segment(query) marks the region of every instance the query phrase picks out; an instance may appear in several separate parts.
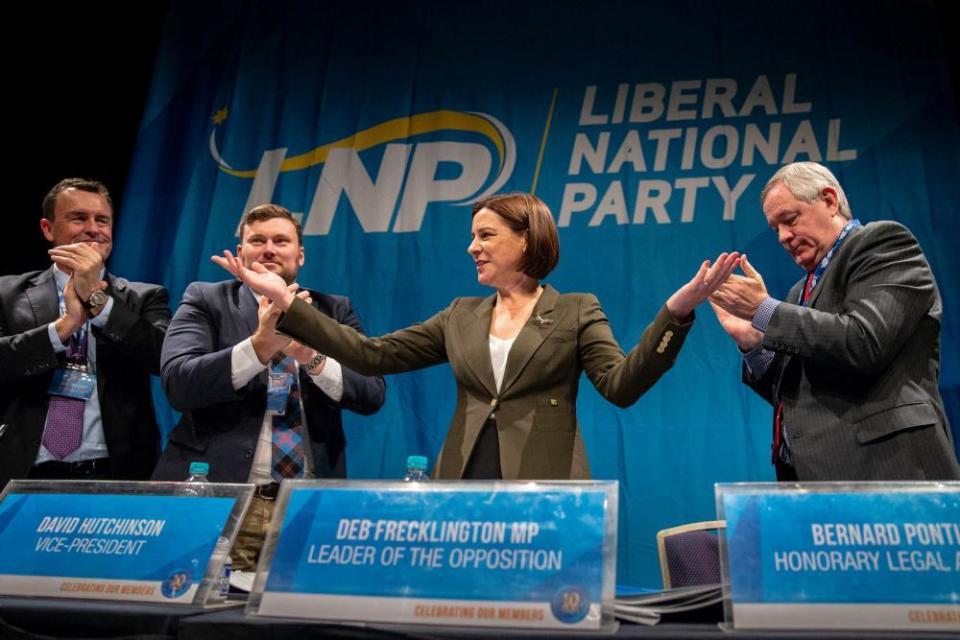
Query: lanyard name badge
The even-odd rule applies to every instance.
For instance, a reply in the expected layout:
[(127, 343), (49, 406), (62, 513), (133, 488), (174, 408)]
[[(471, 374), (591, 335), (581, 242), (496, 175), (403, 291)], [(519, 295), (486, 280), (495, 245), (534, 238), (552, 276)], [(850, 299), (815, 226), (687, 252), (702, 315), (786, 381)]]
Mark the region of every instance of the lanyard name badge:
[(267, 399), (267, 414), (272, 415), (284, 416), (286, 412), (289, 395), (294, 381), (294, 373), (283, 371), (270, 371), (268, 380)]
[[(86, 344), (88, 328), (86, 321), (77, 333), (69, 339), (69, 343), (67, 359), (65, 366), (54, 370), (48, 394), (62, 396), (79, 400), (86, 400), (91, 397), (95, 387), (95, 378), (88, 369), (86, 353)], [(58, 294), (59, 306), (61, 315), (65, 312), (65, 305), (63, 291), (58, 287)]]

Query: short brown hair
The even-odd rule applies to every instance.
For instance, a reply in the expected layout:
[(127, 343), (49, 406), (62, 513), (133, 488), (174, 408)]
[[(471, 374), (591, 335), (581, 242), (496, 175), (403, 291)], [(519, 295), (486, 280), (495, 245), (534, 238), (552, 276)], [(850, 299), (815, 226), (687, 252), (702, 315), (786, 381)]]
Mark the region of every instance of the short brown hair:
[(106, 186), (102, 183), (98, 181), (81, 178), (67, 178), (60, 181), (49, 190), (42, 202), (42, 216), (53, 223), (56, 200), (59, 194), (65, 190), (72, 189), (99, 194), (105, 199), (112, 213), (113, 209), (112, 199)]
[(250, 224), (276, 218), (282, 218), (291, 222), (296, 230), (298, 244), (302, 246), (302, 239), (303, 235), (301, 223), (293, 216), (289, 210), (279, 205), (273, 204), (264, 204), (255, 207), (246, 213), (242, 220), (240, 228), (240, 239), (242, 243), (245, 229)]
[(487, 197), (478, 201), (473, 206), (472, 213), (473, 217), (482, 209), (486, 208), (498, 214), (514, 232), (526, 234), (527, 248), (521, 261), (520, 268), (523, 273), (537, 280), (545, 278), (556, 266), (559, 260), (559, 242), (557, 230), (551, 213), (547, 205), (533, 194), (522, 192), (514, 192)]

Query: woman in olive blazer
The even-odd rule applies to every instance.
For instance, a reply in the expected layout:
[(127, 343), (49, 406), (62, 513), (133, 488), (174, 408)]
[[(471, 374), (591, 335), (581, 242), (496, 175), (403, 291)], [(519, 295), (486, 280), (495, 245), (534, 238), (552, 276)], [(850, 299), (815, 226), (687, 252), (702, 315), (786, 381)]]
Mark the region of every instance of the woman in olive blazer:
[(281, 279), (258, 263), (247, 269), (228, 252), (212, 259), (272, 301), (279, 319), (277, 330), (330, 356), (363, 375), (398, 373), (449, 362), (457, 382), (457, 406), (434, 473), (438, 478), (583, 479), (591, 475), (574, 409), (582, 370), (606, 399), (623, 408), (632, 404), (671, 367), (692, 323), (694, 307), (708, 297), (727, 277), (737, 264), (738, 254), (721, 254), (713, 266), (706, 260), (692, 280), (673, 293), (628, 355), (620, 349), (595, 296), (588, 294), (560, 294), (553, 287), (539, 283), (558, 263), (559, 249), (556, 229), (548, 207), (532, 194), (515, 193), (490, 197), (473, 205), (472, 241), (468, 249), (477, 267), (478, 281), (498, 290), (488, 298), (458, 298), (429, 320), (378, 338), (368, 338), (301, 303)]

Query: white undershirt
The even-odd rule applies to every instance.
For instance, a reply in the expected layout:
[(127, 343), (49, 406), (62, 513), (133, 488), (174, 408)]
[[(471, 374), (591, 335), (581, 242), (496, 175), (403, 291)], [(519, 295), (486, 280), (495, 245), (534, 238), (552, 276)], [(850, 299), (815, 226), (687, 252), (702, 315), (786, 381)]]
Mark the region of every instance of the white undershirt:
[(499, 392), (502, 384), (509, 352), (516, 338), (506, 339), (501, 339), (493, 335), (489, 335), (489, 340), (491, 361), (497, 390)]

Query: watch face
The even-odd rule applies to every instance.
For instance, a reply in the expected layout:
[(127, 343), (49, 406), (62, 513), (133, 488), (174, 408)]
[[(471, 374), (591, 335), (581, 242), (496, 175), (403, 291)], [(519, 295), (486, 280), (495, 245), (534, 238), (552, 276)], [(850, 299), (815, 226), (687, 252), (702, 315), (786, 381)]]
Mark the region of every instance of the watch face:
[(89, 298), (87, 303), (89, 307), (98, 307), (104, 305), (108, 300), (108, 296), (105, 291), (99, 290), (92, 293)]

